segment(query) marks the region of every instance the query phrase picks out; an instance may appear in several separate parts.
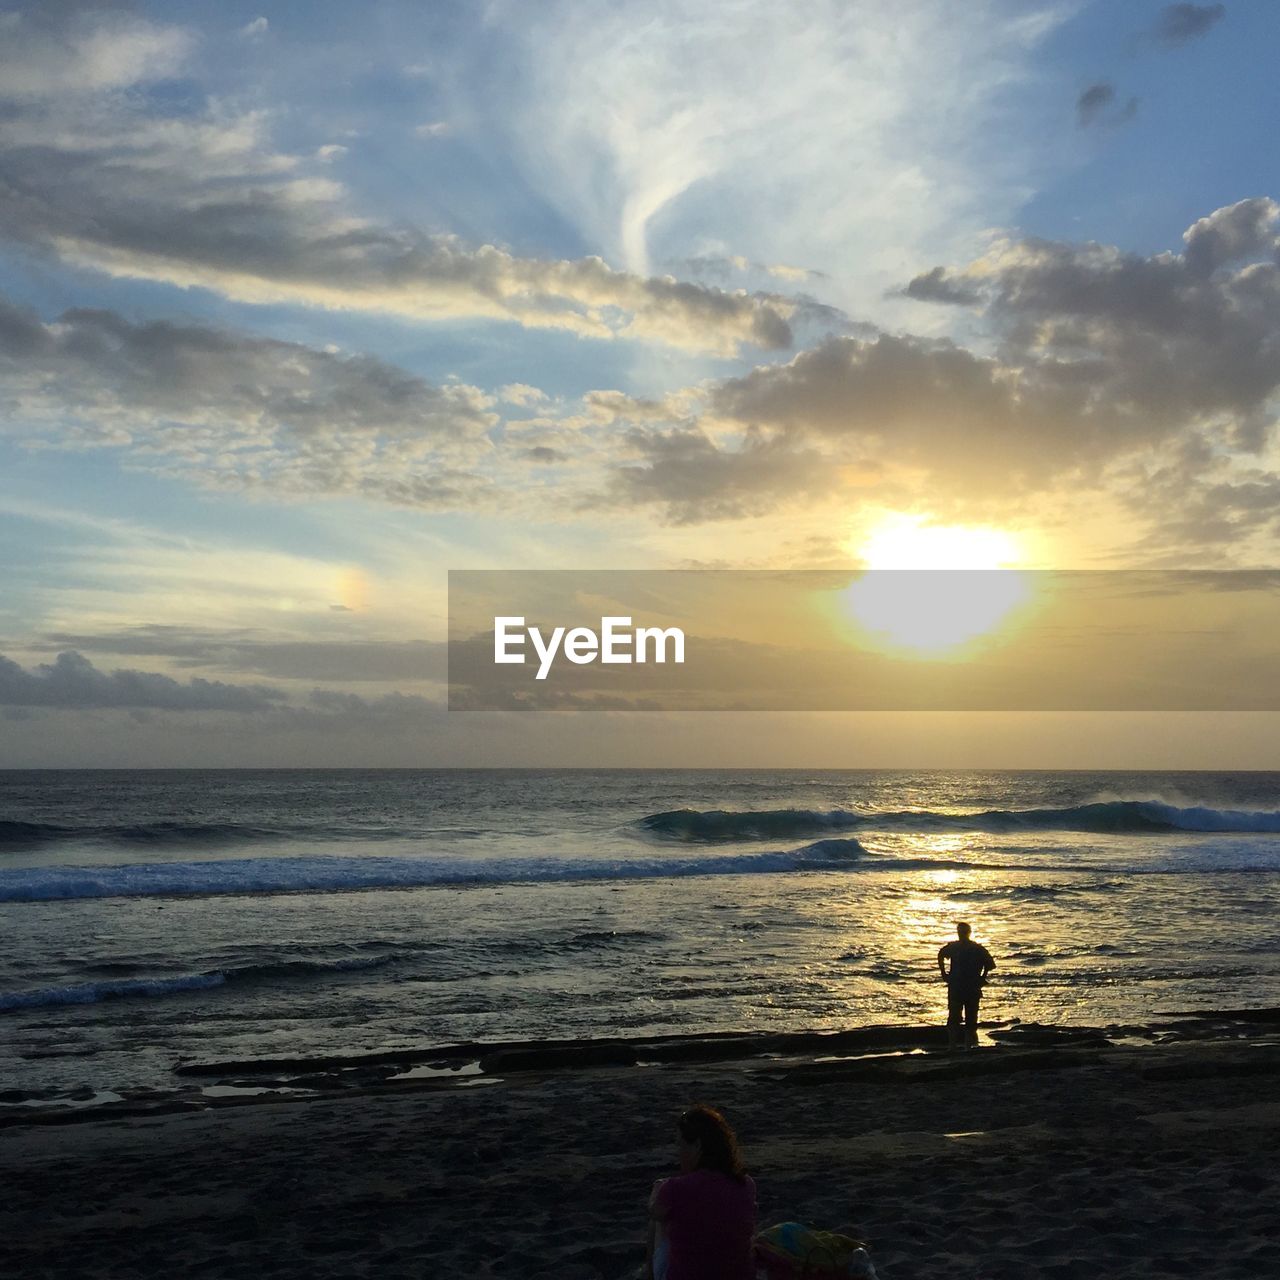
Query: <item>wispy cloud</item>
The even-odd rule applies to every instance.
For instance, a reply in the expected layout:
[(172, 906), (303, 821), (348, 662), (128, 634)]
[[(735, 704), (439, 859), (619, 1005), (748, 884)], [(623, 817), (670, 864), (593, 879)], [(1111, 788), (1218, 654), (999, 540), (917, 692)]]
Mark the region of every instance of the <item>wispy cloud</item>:
[(125, 9), (56, 4), (0, 15), (0, 80), (4, 97), (21, 101), (74, 99), (82, 102), (86, 95), (127, 88), (138, 83), (166, 78), (176, 72), (194, 44), (191, 35), (180, 27), (156, 25)]
[[(755, 262), (803, 261), (822, 270), (840, 267), (842, 300), (877, 305), (886, 284), (914, 258), (955, 250), (969, 234), (1006, 216), (1021, 197), (1022, 121), (1008, 113), (1008, 92), (1031, 82), (1030, 58), (1040, 41), (1067, 13), (1065, 5), (1017, 6), (982, 0), (956, 21), (954, 6), (932, 0), (906, 6), (878, 0), (853, 6), (834, 0), (805, 5), (803, 16), (763, 0), (710, 7), (695, 0), (630, 0), (602, 7), (569, 0), (533, 5), (505, 0), (490, 7), (492, 29), (502, 31), (512, 75), (502, 90), (503, 125), (514, 132), (513, 154), (531, 183), (594, 242), (643, 275), (650, 261), (688, 257), (690, 245), (709, 232)], [(465, 65), (452, 74), (458, 99), (468, 102), (471, 82)]]
[[(602, 339), (631, 338), (731, 356), (743, 345), (772, 348), (789, 346), (791, 305), (784, 297), (723, 290), (614, 269), (597, 256), (568, 260), (521, 257), (502, 248), (366, 218), (345, 188), (327, 176), (310, 172), (305, 157), (273, 148), (270, 116), (208, 104), (204, 111), (175, 110), (162, 98), (116, 92), (172, 76), (190, 43), (182, 31), (134, 20), (121, 28), (91, 14), (73, 14), (65, 41), (22, 18), (11, 24), (13, 71), (0, 82), (10, 108), (0, 118), (0, 216), (6, 237), (112, 275), (204, 287), (239, 301), (374, 311), (422, 319), (491, 318)], [(25, 46), (39, 72), (31, 75), (19, 57)], [(329, 148), (311, 161), (322, 166), (338, 154)], [(84, 94), (99, 94), (90, 108)]]

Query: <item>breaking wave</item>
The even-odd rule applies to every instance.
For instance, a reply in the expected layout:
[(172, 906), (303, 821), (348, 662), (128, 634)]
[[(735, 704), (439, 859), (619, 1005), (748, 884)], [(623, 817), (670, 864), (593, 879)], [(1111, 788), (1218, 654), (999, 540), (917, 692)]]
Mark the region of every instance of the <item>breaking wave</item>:
[(693, 843), (714, 843), (801, 837), (835, 831), (974, 832), (997, 834), (1024, 831), (1063, 831), (1093, 833), (1280, 833), (1280, 812), (1175, 806), (1158, 800), (1114, 800), (1066, 807), (957, 813), (925, 810), (915, 811), (858, 812), (843, 810), (776, 809), (744, 812), (682, 809), (649, 815), (639, 822), (640, 829), (655, 839)]

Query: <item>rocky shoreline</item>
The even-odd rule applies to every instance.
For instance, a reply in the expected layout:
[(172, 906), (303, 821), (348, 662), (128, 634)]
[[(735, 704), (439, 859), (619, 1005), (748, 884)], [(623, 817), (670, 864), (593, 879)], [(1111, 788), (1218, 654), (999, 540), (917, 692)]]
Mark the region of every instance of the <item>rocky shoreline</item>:
[(1280, 1186), (1280, 1009), (1158, 1015), (1145, 1027), (988, 1026), (983, 1049), (947, 1054), (935, 1028), (867, 1028), (814, 1036), (729, 1035), (532, 1044), (438, 1046), (386, 1055), (180, 1065), (176, 1089), (76, 1107), (31, 1097), (0, 1106), (0, 1164), (7, 1190), (0, 1212), (0, 1270), (25, 1276), (479, 1276), (614, 1280), (632, 1273), (642, 1257), (643, 1206), (650, 1181), (670, 1171), (672, 1117), (694, 1099), (721, 1105), (738, 1128), (760, 1189), (761, 1220), (857, 1226), (886, 1279), (1191, 1276), (1243, 1280), (1280, 1275), (1273, 1205)]

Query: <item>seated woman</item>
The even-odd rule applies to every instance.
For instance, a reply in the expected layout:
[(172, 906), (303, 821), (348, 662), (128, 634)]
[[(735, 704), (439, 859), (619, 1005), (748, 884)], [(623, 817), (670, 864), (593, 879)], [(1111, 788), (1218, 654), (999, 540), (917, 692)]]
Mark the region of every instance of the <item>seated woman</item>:
[(650, 1231), (646, 1272), (650, 1280), (754, 1280), (752, 1245), (756, 1219), (755, 1183), (745, 1172), (734, 1132), (719, 1112), (701, 1104), (680, 1115), (677, 1127), (680, 1174), (656, 1183), (650, 1202)]

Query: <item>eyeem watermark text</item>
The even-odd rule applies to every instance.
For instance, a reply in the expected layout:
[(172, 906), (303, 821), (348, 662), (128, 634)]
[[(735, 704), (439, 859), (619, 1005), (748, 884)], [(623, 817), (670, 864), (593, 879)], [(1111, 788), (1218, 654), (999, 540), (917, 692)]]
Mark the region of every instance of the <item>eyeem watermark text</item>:
[(598, 661), (605, 664), (667, 663), (669, 645), (674, 663), (683, 664), (685, 660), (685, 635), (681, 628), (633, 627), (631, 616), (606, 616), (601, 618), (599, 631), (583, 626), (568, 628), (557, 625), (546, 637), (538, 626), (527, 626), (525, 616), (495, 616), (494, 621), (494, 663), (499, 664), (526, 664), (525, 640), (530, 642), (538, 660), (537, 680), (545, 680), (560, 653), (573, 664), (584, 665)]

